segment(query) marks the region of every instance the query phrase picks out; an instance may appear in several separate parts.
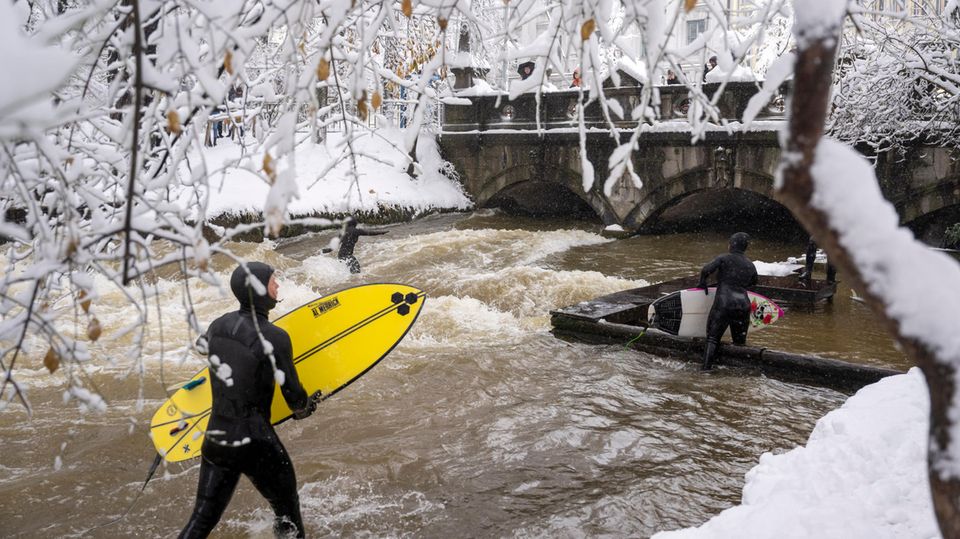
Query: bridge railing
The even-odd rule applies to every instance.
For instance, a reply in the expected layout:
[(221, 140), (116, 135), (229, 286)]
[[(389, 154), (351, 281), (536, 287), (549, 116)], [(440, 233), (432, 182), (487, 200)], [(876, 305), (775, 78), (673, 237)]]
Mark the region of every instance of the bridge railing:
[[(577, 106), (579, 95), (577, 89), (542, 93), (538, 112), (536, 96), (531, 93), (521, 95), (510, 101), (507, 95), (470, 96), (471, 105), (445, 105), (443, 132), (463, 132), (477, 130), (533, 130), (539, 127), (545, 129), (579, 128)], [(758, 92), (762, 82), (733, 82), (726, 85), (717, 103), (720, 116), (729, 121), (740, 121), (750, 99)], [(692, 101), (689, 89), (681, 85), (658, 86), (660, 98), (659, 113), (661, 121), (687, 122)], [(606, 99), (616, 99), (625, 116), (620, 118), (610, 111), (611, 122), (618, 128), (635, 128), (638, 122), (631, 118), (631, 112), (639, 105), (641, 86), (624, 86), (604, 88)], [(785, 118), (785, 85), (757, 115), (757, 119), (781, 120)], [(587, 128), (608, 128), (609, 124), (599, 104), (595, 101), (587, 105), (584, 111), (584, 123)], [(702, 85), (702, 91), (710, 98), (719, 89), (719, 82)]]

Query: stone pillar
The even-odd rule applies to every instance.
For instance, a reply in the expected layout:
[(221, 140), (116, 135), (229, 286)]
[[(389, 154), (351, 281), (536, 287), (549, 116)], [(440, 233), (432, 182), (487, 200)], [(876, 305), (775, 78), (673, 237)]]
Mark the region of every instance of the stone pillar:
[[(488, 70), (469, 65), (465, 66), (451, 68), (451, 72), (454, 74), (455, 78), (453, 89), (458, 90), (470, 88), (474, 85), (474, 81), (478, 79), (482, 80), (485, 76)], [(470, 53), (470, 33), (467, 24), (461, 24), (458, 45), (458, 57), (463, 58), (469, 57)]]

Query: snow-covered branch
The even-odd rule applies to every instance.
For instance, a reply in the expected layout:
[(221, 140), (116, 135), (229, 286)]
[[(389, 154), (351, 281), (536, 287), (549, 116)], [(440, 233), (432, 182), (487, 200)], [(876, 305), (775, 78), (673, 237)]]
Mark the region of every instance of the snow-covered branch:
[[(4, 272), (0, 279), (0, 401), (19, 400), (29, 411), (29, 402), (16, 375), (25, 355), (43, 356), (48, 370), (66, 372), (72, 395), (88, 408), (102, 406), (82, 369), (94, 358), (116, 359), (98, 341), (126, 338), (123, 357), (141, 358), (148, 322), (160, 323), (160, 304), (153, 320), (154, 272), (179, 267), (184, 296), (188, 347), (200, 330), (188, 286), (192, 277), (219, 286), (210, 258), (221, 254), (236, 260), (234, 236), (259, 227), (274, 235), (290, 221), (288, 206), (299, 194), (295, 175), (298, 150), (314, 141), (303, 134), (335, 124), (346, 126), (345, 154), (359, 194), (358, 162), (369, 158), (352, 143), (369, 132), (369, 120), (380, 111), (386, 86), (401, 81), (415, 97), (407, 152), (416, 160), (412, 146), (436, 94), (433, 74), (442, 68), (443, 41), (439, 33), (408, 73), (397, 70), (384, 56), (384, 36), (398, 37), (399, 22), (412, 19), (393, 2), (289, 1), (218, 3), (190, 1), (20, 1), (0, 3), (0, 67), (9, 79), (0, 89), (0, 226)], [(232, 163), (269, 186), (261, 223), (242, 224), (226, 230), (210, 226), (207, 211), (216, 171), (206, 161), (204, 151), (218, 122), (253, 133), (241, 139), (241, 159)], [(136, 315), (130, 327), (104, 327), (97, 317), (98, 303), (107, 289), (117, 289)], [(440, 12), (448, 19), (461, 5), (418, 6), (421, 27), (435, 30)]]
[[(908, 355), (923, 370), (930, 391), (931, 413), (928, 466), (935, 511), (944, 537), (960, 537), (960, 341), (950, 322), (960, 307), (960, 291), (942, 289), (941, 283), (960, 280), (960, 271), (955, 261), (924, 247), (906, 230), (899, 228), (899, 219), (893, 207), (883, 198), (871, 166), (853, 149), (837, 141), (822, 138), (830, 100), (832, 72), (846, 3), (818, 0), (796, 20), (798, 49), (788, 131), (777, 186), (778, 196), (824, 249), (832, 261), (887, 327)], [(938, 309), (930, 309), (920, 298), (936, 296)]]
[(920, 139), (932, 144), (960, 147), (960, 76), (955, 52), (960, 42), (956, 19), (948, 13), (911, 16), (901, 13), (879, 13), (857, 12), (854, 18), (856, 26), (844, 32), (828, 129), (831, 136), (849, 143), (865, 143), (880, 151), (901, 151)]

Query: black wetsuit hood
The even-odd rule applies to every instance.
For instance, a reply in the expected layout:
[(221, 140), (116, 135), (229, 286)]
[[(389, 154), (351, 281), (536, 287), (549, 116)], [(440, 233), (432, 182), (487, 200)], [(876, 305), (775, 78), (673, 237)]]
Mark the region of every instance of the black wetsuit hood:
[[(266, 317), (276, 305), (277, 301), (269, 295), (268, 289), (270, 277), (276, 271), (270, 265), (260, 262), (251, 262), (246, 265), (247, 270), (241, 265), (234, 270), (230, 280), (231, 289), (240, 304), (240, 311), (253, 311)], [(263, 295), (258, 294), (256, 289), (248, 284), (248, 271), (263, 285)]]
[(750, 236), (744, 232), (737, 232), (730, 237), (729, 242), (729, 248), (731, 253), (745, 253), (749, 244)]

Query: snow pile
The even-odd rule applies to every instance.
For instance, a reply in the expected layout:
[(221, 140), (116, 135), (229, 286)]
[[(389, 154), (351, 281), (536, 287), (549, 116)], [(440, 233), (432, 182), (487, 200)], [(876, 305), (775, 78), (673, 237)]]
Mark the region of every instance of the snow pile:
[(798, 269), (804, 267), (800, 264), (787, 262), (776, 262), (772, 263), (760, 261), (753, 261), (759, 275), (784, 276), (792, 274)]
[(739, 65), (731, 65), (729, 71), (723, 69), (721, 65), (719, 65), (708, 72), (705, 77), (706, 83), (729, 82), (751, 82), (757, 80), (756, 76), (749, 68)]
[[(822, 265), (828, 263), (828, 258), (825, 252), (821, 249), (817, 249), (815, 256), (814, 263)], [(786, 262), (788, 263), (800, 265), (800, 266), (805, 265), (806, 257), (807, 255), (803, 254), (795, 257), (787, 257)]]
[(611, 76), (616, 76), (618, 71), (622, 71), (640, 82), (640, 84), (645, 85), (649, 84), (648, 71), (645, 63), (641, 61), (635, 61), (628, 57), (624, 56), (616, 63), (616, 68), (611, 74)]
[[(375, 211), (381, 207), (410, 208), (420, 210), (435, 208), (452, 209), (466, 209), (472, 206), (458, 182), (442, 172), (451, 168), (442, 160), (434, 140), (421, 136), (417, 146), (417, 157), (422, 171), (416, 179), (407, 175), (408, 158), (403, 151), (400, 131), (393, 129), (379, 129), (352, 142), (359, 174), (354, 184), (350, 173), (351, 161), (345, 154), (344, 139), (342, 133), (332, 133), (321, 144), (301, 143), (296, 147), (295, 176), (297, 195), (286, 207), (290, 215), (307, 215), (315, 213), (340, 213), (358, 211)], [(241, 146), (222, 138), (218, 146), (204, 149), (203, 158), (213, 172), (209, 176), (210, 198), (207, 215), (211, 217), (225, 214), (258, 213), (263, 211), (270, 187), (256, 169), (263, 159), (261, 154), (249, 152), (241, 159)], [(330, 168), (336, 158), (342, 159)]]
[(929, 404), (926, 385), (920, 369), (915, 368), (906, 374), (890, 377), (862, 389), (842, 406), (819, 420), (806, 445), (781, 455), (763, 454), (757, 466), (747, 473), (741, 505), (728, 509), (699, 527), (656, 534), (656, 539), (699, 538), (781, 538), (785, 537), (852, 538), (926, 538), (939, 536), (927, 480), (926, 449)]
[(474, 84), (469, 88), (455, 91), (457, 96), (472, 96), (493, 95), (504, 94), (506, 93), (492, 87), (487, 81), (478, 78), (474, 80)]

